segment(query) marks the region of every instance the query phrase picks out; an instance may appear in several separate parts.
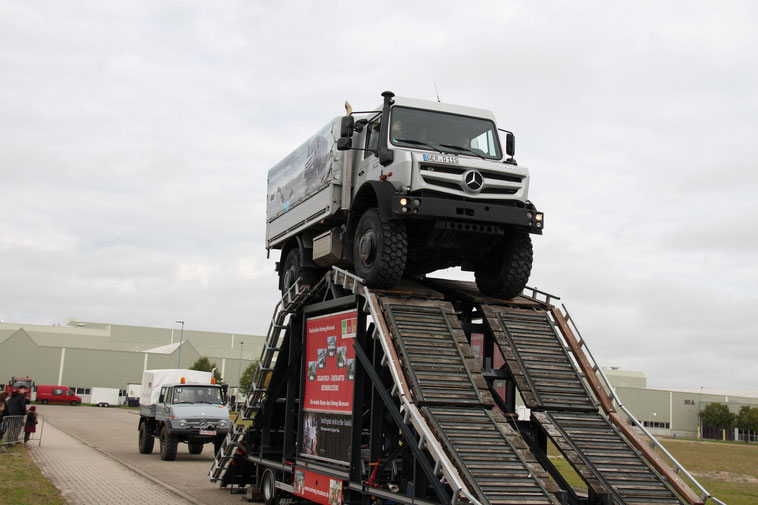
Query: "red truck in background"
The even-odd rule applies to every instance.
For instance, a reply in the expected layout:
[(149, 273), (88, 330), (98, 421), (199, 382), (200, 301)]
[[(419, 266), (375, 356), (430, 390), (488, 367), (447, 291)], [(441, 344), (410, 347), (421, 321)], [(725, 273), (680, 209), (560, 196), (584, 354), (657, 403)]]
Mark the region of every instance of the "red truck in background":
[(26, 403), (30, 403), (32, 391), (34, 387), (34, 383), (31, 379), (27, 377), (23, 378), (17, 377), (12, 377), (7, 384), (3, 385), (4, 390), (8, 392), (9, 395), (18, 390), (21, 386), (25, 386), (27, 388), (26, 397)]

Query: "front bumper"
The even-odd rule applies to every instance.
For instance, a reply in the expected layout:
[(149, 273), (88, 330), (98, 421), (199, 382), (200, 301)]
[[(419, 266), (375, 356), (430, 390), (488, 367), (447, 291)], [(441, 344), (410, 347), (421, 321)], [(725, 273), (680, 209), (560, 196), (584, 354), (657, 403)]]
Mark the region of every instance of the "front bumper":
[[(527, 228), (532, 234), (541, 234), (544, 227), (544, 214), (536, 210), (488, 203), (467, 202), (441, 198), (397, 195), (392, 197), (391, 208), (393, 215), (400, 217), (427, 219), (433, 219), (438, 218), (464, 221), (470, 223), (509, 225)], [(406, 204), (401, 204), (404, 199)]]
[[(197, 438), (214, 438), (217, 436), (225, 436), (231, 430), (231, 425), (221, 428), (215, 423), (209, 422), (207, 426), (187, 425), (181, 427), (180, 420), (174, 419), (166, 422), (169, 433), (176, 435), (188, 435)], [(201, 435), (200, 431), (215, 431), (215, 435)]]

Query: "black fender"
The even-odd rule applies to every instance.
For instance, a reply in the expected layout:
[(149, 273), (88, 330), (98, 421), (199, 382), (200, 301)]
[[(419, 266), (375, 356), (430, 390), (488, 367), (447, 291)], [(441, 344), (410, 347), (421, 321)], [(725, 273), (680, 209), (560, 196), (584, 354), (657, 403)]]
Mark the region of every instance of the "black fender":
[(343, 244), (343, 249), (345, 257), (351, 262), (353, 261), (352, 256), (353, 242), (356, 228), (361, 215), (366, 210), (374, 207), (378, 208), (380, 216), (384, 219), (390, 219), (392, 216), (392, 208), (391, 210), (392, 197), (398, 194), (398, 190), (389, 182), (385, 181), (366, 181), (361, 187), (354, 198), (349, 212)]

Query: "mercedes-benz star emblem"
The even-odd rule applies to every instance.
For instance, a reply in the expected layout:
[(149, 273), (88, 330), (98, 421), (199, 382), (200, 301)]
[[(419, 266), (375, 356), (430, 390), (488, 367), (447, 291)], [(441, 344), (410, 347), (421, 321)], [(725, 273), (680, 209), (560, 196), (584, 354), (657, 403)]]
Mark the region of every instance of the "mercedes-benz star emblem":
[(481, 190), (484, 183), (484, 179), (481, 173), (475, 170), (470, 170), (464, 174), (463, 180), (466, 187), (472, 191), (477, 192)]

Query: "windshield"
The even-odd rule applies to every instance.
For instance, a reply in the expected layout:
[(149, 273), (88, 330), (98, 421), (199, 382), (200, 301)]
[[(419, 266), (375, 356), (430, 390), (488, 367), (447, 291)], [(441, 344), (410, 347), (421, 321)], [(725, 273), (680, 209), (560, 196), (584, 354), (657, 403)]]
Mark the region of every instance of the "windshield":
[(31, 386), (31, 380), (23, 380), (15, 379), (14, 381), (13, 379), (12, 387), (14, 388), (18, 388), (23, 386), (29, 388), (30, 390)]
[(222, 404), (220, 390), (221, 389), (217, 387), (201, 386), (183, 386), (174, 388), (173, 401), (171, 402), (175, 404), (184, 403), (199, 403)]
[(492, 121), (484, 119), (439, 112), (397, 106), (392, 109), (390, 139), (394, 146), (421, 148), (440, 152), (451, 153), (494, 159), (501, 159), (501, 154), (496, 127)]

